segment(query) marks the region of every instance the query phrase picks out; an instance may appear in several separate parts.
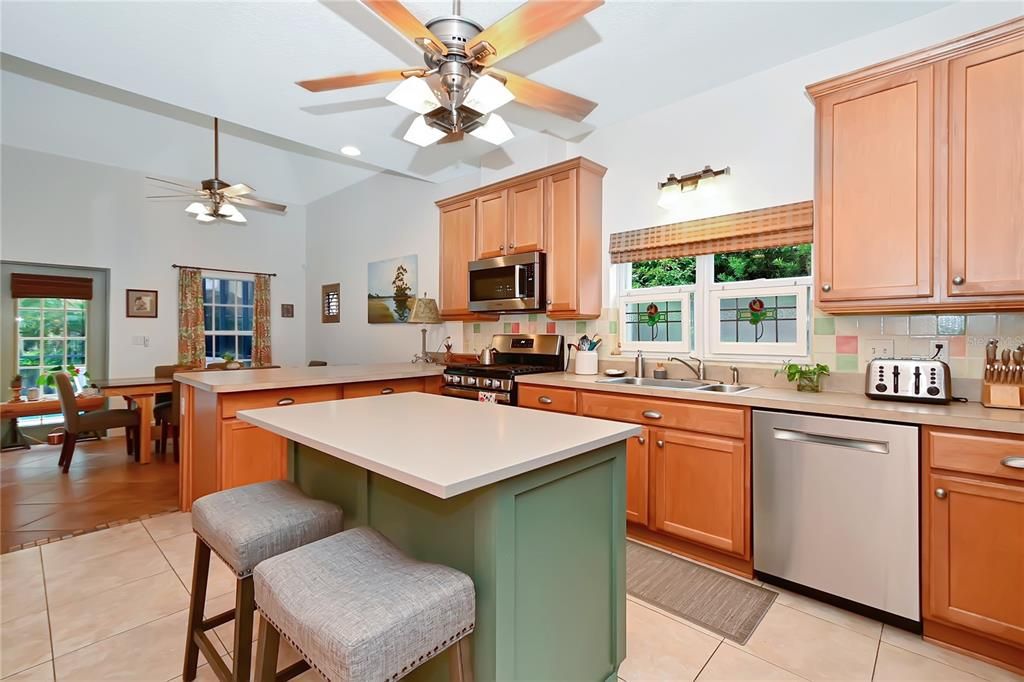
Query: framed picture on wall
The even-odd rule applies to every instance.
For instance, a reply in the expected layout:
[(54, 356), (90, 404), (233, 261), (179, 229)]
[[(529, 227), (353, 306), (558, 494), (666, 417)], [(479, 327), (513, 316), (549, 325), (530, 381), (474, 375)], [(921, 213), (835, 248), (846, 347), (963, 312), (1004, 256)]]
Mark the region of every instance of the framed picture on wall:
[(158, 291), (152, 290), (126, 289), (126, 317), (131, 318), (157, 318), (158, 314)]
[(294, 304), (281, 304), (281, 318), (294, 318)]

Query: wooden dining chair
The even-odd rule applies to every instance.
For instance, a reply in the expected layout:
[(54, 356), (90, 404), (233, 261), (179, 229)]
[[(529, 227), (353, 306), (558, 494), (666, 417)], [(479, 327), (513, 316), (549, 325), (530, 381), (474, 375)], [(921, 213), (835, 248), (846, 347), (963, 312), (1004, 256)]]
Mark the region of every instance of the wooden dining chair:
[(171, 400), (156, 407), (154, 413), (157, 422), (160, 426), (160, 436), (158, 452), (166, 453), (168, 438), (172, 439), (172, 449), (175, 463), (179, 461), (179, 442), (180, 436), (179, 432), (180, 416), (180, 382), (174, 381), (172, 387)]
[(140, 420), (138, 412), (126, 409), (113, 409), (101, 410), (80, 414), (76, 400), (74, 387), (68, 374), (61, 372), (55, 374), (58, 396), (64, 421), (64, 438), (59, 462), (64, 474), (68, 473), (74, 452), (77, 439), (81, 434), (123, 427), (133, 435), (132, 441), (135, 445), (134, 457), (138, 459), (139, 428)]

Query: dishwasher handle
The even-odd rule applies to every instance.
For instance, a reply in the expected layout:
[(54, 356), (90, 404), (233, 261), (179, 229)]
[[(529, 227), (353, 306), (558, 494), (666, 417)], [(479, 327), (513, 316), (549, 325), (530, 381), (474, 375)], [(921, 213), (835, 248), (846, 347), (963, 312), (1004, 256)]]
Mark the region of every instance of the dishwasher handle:
[(834, 436), (780, 428), (773, 428), (775, 439), (803, 443), (825, 445), (836, 447), (841, 447), (879, 454), (889, 454), (889, 446), (887, 442), (882, 442)]

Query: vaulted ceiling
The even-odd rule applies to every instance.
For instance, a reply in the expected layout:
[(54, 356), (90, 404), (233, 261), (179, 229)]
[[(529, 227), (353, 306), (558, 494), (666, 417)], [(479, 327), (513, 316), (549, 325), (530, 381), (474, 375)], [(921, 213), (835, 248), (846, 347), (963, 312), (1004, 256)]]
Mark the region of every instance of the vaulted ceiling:
[[(480, 157), (494, 147), (478, 139), (421, 149), (401, 140), (413, 114), (383, 100), (391, 83), (317, 94), (300, 89), (293, 81), (341, 73), (355, 73), (423, 64), (416, 48), (357, 1), (317, 2), (28, 2), (5, 0), (2, 4), (2, 51), (41, 65), (276, 136), (332, 154), (349, 143), (362, 149), (358, 178), (369, 168), (385, 169), (434, 181), (445, 181), (477, 166)], [(595, 128), (672, 102), (717, 85), (937, 9), (948, 2), (634, 2), (610, 0), (586, 18), (501, 62), (501, 67), (593, 100), (600, 104), (585, 122), (577, 123), (511, 103), (501, 110), (518, 137), (543, 132), (567, 139), (577, 139)], [(520, 3), (466, 0), (461, 13), (487, 26)], [(421, 21), (452, 12), (450, 3), (415, 1), (407, 4)]]

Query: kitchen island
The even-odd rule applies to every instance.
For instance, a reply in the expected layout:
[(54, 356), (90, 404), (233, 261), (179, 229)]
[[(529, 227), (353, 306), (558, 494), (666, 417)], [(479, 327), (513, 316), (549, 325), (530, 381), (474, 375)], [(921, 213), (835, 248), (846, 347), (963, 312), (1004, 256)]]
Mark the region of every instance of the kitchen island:
[(245, 484), (284, 478), (287, 474), (287, 440), (236, 418), (238, 410), (406, 392), (440, 392), (442, 366), (410, 363), (180, 372), (173, 377), (181, 384), (179, 501), (180, 509), (188, 512), (193, 501), (206, 494)]
[[(346, 528), (370, 525), (415, 558), (451, 566), (467, 573), (475, 583), (477, 610), (472, 646), (476, 680), (614, 680), (625, 651), (625, 440), (641, 432), (633, 425), (413, 393), (240, 411), (236, 417), (291, 441), (290, 476), (308, 495), (338, 503), (344, 510)], [(412, 679), (447, 679), (446, 659), (440, 656), (414, 672)]]

